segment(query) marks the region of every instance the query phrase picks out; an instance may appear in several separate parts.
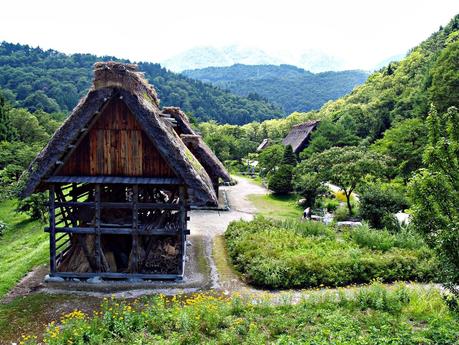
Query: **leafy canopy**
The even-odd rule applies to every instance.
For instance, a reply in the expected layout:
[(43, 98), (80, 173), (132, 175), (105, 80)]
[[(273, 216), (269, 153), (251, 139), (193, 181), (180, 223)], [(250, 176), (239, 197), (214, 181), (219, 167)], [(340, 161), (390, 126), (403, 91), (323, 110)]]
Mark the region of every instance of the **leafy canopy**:
[(350, 201), (350, 197), (352, 193), (357, 187), (361, 185), (368, 176), (383, 176), (387, 168), (387, 164), (388, 158), (384, 156), (360, 147), (350, 146), (348, 147), (334, 147), (321, 153), (314, 154), (308, 159), (298, 165), (305, 172), (317, 173), (319, 178), (323, 182), (329, 182), (338, 186), (342, 189), (346, 196), (348, 209), (351, 216), (352, 208)]

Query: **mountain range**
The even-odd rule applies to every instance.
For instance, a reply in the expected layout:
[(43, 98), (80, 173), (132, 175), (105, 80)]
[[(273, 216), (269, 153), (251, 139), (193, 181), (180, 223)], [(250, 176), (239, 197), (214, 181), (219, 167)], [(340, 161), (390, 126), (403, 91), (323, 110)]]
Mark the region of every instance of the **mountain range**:
[[(268, 52), (261, 49), (236, 45), (232, 45), (223, 47), (205, 46), (194, 47), (159, 62), (170, 71), (181, 72), (185, 70), (198, 69), (209, 67), (228, 67), (235, 64), (256, 65), (276, 65), (287, 64), (297, 66), (311, 72), (316, 73), (331, 71), (341, 71), (353, 68), (354, 64), (341, 57), (328, 54), (320, 50), (314, 49), (310, 49), (297, 54), (290, 51)], [(400, 54), (385, 59), (377, 63), (369, 70), (376, 70), (384, 66), (389, 62), (394, 61), (398, 61), (406, 55)]]
[[(75, 54), (69, 55), (53, 50), (43, 50), (25, 45), (2, 42), (0, 46), (0, 88), (5, 97), (15, 106), (27, 108), (31, 111), (41, 108), (47, 112), (69, 112), (87, 91), (91, 84), (92, 72), (92, 67), (95, 62), (112, 60), (116, 61), (129, 62), (128, 60), (110, 56), (97, 56), (90, 54)], [(157, 91), (162, 105), (169, 106), (178, 106), (199, 121), (215, 120), (220, 123), (241, 124), (273, 118), (281, 117), (285, 115), (283, 110), (264, 99), (256, 99), (238, 96), (215, 86), (191, 79), (185, 76), (168, 71), (158, 63), (141, 62), (137, 65)]]
[(296, 111), (307, 111), (320, 108), (326, 102), (340, 97), (350, 92), (356, 86), (363, 83), (369, 77), (367, 72), (356, 70), (350, 71), (313, 73), (291, 65), (250, 65), (236, 64), (229, 67), (209, 67), (201, 69), (187, 70), (182, 72), (185, 76), (205, 82), (210, 83), (239, 95), (255, 99), (266, 99), (282, 108), (287, 114)]

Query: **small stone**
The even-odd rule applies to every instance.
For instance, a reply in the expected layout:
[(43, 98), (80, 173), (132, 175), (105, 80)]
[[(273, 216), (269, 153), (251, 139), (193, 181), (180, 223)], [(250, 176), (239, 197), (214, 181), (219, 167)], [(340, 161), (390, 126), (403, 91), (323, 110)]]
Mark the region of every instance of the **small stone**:
[(192, 246), (192, 242), (189, 240), (186, 241), (187, 246)]
[(87, 283), (94, 284), (99, 284), (103, 282), (103, 279), (101, 277), (97, 276), (87, 279)]
[(44, 280), (46, 283), (63, 282), (65, 281), (64, 278), (55, 276), (46, 275), (44, 279)]
[(130, 283), (143, 283), (144, 281), (144, 279), (135, 277), (131, 277), (133, 278), (129, 278), (127, 281)]
[(80, 282), (80, 279), (76, 278), (72, 278), (72, 281), (75, 282)]

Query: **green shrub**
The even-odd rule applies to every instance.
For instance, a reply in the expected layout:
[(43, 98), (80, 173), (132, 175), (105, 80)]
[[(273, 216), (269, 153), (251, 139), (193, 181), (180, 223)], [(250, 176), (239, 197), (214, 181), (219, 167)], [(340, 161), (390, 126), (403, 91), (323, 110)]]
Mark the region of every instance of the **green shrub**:
[(399, 230), (398, 223), (392, 214), (409, 207), (408, 201), (403, 192), (394, 186), (383, 186), (379, 184), (366, 185), (361, 191), (360, 196), (360, 214), (362, 218), (368, 221), (372, 227), (380, 229), (385, 227), (389, 230)]
[(46, 193), (37, 193), (30, 196), (24, 199), (20, 200), (16, 209), (16, 212), (20, 212), (25, 213), (31, 217), (32, 219), (44, 221), (47, 219), (48, 207), (47, 208), (48, 198)]
[[(331, 286), (340, 286), (356, 283), (367, 283), (377, 278), (384, 281), (407, 280), (427, 281), (432, 278), (437, 262), (431, 251), (424, 246), (416, 247), (414, 239), (405, 246), (402, 238), (393, 237), (389, 234), (368, 234), (369, 229), (357, 230), (355, 237), (338, 235), (313, 222), (297, 223), (293, 222), (281, 223), (258, 217), (250, 222), (242, 221), (232, 222), (225, 234), (228, 252), (233, 264), (237, 270), (243, 273), (249, 283), (268, 288), (285, 288)], [(376, 242), (383, 237), (384, 243)]]
[(278, 194), (285, 194), (289, 193), (293, 191), (292, 182), (292, 171), (293, 167), (289, 165), (281, 165), (278, 170), (273, 173), (269, 179), (268, 183), (268, 187), (273, 193)]
[(349, 212), (347, 207), (343, 204), (339, 206), (338, 207), (334, 213), (334, 220), (338, 222), (340, 221), (344, 221), (348, 219), (349, 219)]
[(377, 250), (386, 251), (394, 247), (409, 249), (415, 249), (425, 247), (425, 244), (421, 237), (416, 233), (408, 229), (403, 229), (398, 233), (394, 234), (389, 232), (386, 230), (373, 230), (367, 224), (359, 227), (352, 229), (350, 233), (350, 238), (361, 247), (364, 247)]

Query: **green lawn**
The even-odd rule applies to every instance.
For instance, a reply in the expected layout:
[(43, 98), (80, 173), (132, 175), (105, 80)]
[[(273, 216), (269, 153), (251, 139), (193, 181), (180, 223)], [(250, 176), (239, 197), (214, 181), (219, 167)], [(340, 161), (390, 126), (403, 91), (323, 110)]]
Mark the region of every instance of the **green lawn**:
[(7, 224), (7, 228), (5, 234), (0, 237), (0, 298), (4, 296), (22, 277), (34, 267), (47, 261), (49, 248), (48, 237), (43, 230), (44, 225), (37, 221), (33, 221), (27, 216), (23, 214), (19, 214), (14, 211), (16, 201), (12, 200), (8, 200), (0, 202), (0, 220)]
[(277, 219), (298, 219), (302, 216), (303, 210), (300, 206), (296, 205), (299, 198), (296, 194), (284, 195), (280, 195), (268, 194), (266, 195), (250, 195), (249, 199), (254, 205), (257, 209), (257, 213), (266, 217)]

